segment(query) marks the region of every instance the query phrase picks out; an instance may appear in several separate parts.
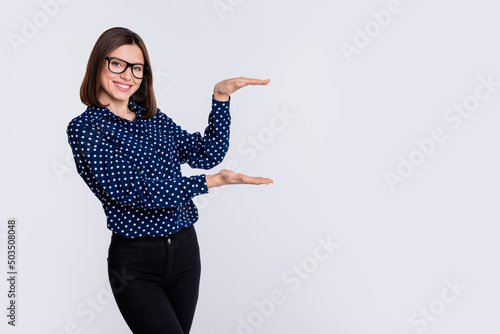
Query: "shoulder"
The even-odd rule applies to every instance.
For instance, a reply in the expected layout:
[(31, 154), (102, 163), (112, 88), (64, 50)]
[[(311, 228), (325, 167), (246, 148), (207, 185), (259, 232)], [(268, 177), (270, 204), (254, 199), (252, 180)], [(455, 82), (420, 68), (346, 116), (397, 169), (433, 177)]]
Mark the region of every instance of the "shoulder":
[(172, 122), (172, 119), (169, 117), (163, 112), (158, 108), (156, 113), (154, 117), (149, 120), (153, 122), (154, 123), (158, 123), (158, 125), (163, 126), (171, 126)]
[(78, 136), (83, 133), (90, 131), (92, 131), (93, 127), (93, 122), (105, 116), (106, 110), (102, 108), (92, 108), (88, 107), (83, 113), (73, 118), (68, 124), (66, 130), (68, 136)]
[(74, 133), (78, 131), (78, 129), (89, 124), (89, 120), (85, 116), (85, 112), (75, 117), (68, 123), (66, 130), (67, 134), (69, 135), (76, 134)]

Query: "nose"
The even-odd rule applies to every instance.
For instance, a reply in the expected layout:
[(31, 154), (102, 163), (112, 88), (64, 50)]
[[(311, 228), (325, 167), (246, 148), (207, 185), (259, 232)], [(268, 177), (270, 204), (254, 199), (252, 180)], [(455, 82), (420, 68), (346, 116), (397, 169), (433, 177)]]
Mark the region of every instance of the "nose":
[(121, 73), (120, 77), (127, 80), (131, 80), (132, 78), (132, 67), (130, 66), (128, 66), (126, 70), (122, 73)]

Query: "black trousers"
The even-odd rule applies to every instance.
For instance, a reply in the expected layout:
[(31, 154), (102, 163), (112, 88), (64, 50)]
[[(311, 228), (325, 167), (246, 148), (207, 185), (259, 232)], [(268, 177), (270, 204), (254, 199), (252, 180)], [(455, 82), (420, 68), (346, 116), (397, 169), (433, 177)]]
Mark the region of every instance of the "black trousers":
[(192, 324), (198, 297), (201, 267), (198, 241), (194, 227), (181, 229), (178, 233), (165, 237), (144, 237), (129, 239), (113, 233), (108, 254), (108, 271), (111, 288), (120, 311), (126, 322), (134, 334), (188, 334)]

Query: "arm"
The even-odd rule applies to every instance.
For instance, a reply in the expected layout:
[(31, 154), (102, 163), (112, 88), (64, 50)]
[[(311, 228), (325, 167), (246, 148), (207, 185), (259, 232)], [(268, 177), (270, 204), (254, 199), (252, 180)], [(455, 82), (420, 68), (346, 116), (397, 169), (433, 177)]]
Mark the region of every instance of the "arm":
[[(181, 128), (168, 117), (168, 127), (174, 138), (178, 150), (181, 163), (187, 162), (193, 168), (210, 169), (221, 163), (227, 152), (229, 147), (229, 139), (231, 118), (229, 112), (229, 107), (230, 95), (241, 88), (250, 85), (267, 85), (271, 79), (264, 80), (239, 77), (221, 81), (215, 84), (212, 102), (212, 110), (209, 116), (209, 124), (204, 133), (203, 138), (199, 132), (191, 134)], [(233, 175), (228, 179), (229, 174), (224, 174), (224, 178), (214, 184), (234, 184), (236, 180)], [(238, 183), (251, 183), (256, 181), (244, 182), (241, 176), (248, 177), (239, 173)]]
[(203, 138), (198, 132), (191, 134), (184, 130), (173, 122), (169, 117), (167, 121), (168, 132), (171, 133), (179, 153), (179, 158), (181, 163), (187, 162), (193, 168), (210, 169), (221, 163), (227, 152), (229, 147), (230, 126), (231, 120), (229, 109), (229, 101), (220, 102), (212, 98), (212, 109), (208, 118), (209, 123), (204, 132)]
[[(272, 179), (261, 177), (255, 177), (249, 176), (232, 171), (223, 169), (219, 173), (211, 175), (207, 175), (206, 178), (207, 187), (209, 188), (232, 184), (252, 184), (256, 185), (273, 183)], [(252, 79), (240, 77), (231, 79), (224, 80), (216, 84), (214, 88), (214, 99), (220, 101), (229, 101), (231, 94), (243, 87), (249, 85), (266, 85), (270, 82), (270, 78), (266, 80)]]
[(92, 125), (80, 120), (73, 120), (68, 126), (67, 131), (69, 143), (72, 149), (78, 171), (88, 185), (93, 185), (98, 188), (100, 192), (104, 192), (113, 200), (123, 205), (151, 209), (174, 207), (185, 203), (195, 196), (208, 192), (205, 175), (200, 175), (175, 179), (155, 179), (149, 178), (125, 157), (121, 153), (116, 147), (105, 139)]

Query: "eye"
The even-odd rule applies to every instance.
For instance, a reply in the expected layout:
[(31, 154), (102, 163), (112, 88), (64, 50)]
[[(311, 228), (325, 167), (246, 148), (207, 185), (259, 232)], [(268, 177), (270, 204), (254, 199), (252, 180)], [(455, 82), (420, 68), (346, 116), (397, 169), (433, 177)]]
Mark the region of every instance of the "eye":
[(122, 65), (122, 63), (118, 61), (114, 60), (111, 62), (111, 63), (112, 66), (117, 67), (121, 67)]
[(135, 72), (142, 72), (143, 68), (142, 66), (134, 66), (133, 69)]

